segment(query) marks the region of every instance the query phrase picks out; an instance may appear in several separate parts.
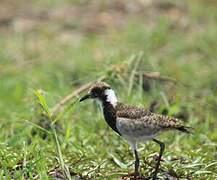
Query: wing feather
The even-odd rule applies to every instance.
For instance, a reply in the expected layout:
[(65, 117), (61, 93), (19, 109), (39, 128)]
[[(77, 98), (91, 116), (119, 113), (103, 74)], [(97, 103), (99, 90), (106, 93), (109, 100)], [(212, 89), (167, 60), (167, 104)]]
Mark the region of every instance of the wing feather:
[(124, 129), (128, 129), (128, 131), (132, 130), (133, 131), (141, 131), (149, 133), (149, 130), (154, 132), (155, 133), (160, 130), (176, 129), (181, 131), (186, 132), (188, 131), (186, 126), (184, 126), (182, 122), (178, 119), (171, 117), (159, 114), (157, 114), (153, 113), (148, 110), (141, 108), (133, 106), (125, 105), (121, 103), (119, 103), (116, 110), (117, 120), (118, 118), (120, 122), (120, 125), (124, 127)]

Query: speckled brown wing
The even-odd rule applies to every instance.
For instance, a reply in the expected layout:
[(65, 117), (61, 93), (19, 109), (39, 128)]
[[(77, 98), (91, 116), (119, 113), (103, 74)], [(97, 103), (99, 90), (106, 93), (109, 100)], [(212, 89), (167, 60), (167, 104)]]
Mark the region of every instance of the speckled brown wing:
[(152, 113), (150, 111), (143, 108), (135, 107), (137, 106), (126, 105), (122, 103), (118, 102), (117, 106), (116, 107), (116, 111), (117, 117), (120, 117), (132, 119), (138, 119), (142, 117), (151, 115)]
[(188, 128), (183, 125), (183, 124), (179, 119), (163, 115), (159, 114), (151, 113), (150, 120), (151, 118), (152, 124), (153, 122), (156, 126), (161, 127), (159, 128), (163, 131), (165, 130), (176, 129), (182, 131), (188, 130), (184, 128)]
[(129, 131), (138, 131), (140, 135), (142, 132), (146, 134), (151, 134), (151, 132), (154, 134), (160, 131), (168, 130), (172, 129), (176, 129), (184, 132), (188, 132), (188, 127), (184, 126), (181, 121), (175, 118), (170, 117), (159, 114), (157, 114), (153, 113), (148, 110), (134, 106), (131, 106), (120, 103), (119, 102), (116, 108), (117, 123), (125, 129), (129, 129)]

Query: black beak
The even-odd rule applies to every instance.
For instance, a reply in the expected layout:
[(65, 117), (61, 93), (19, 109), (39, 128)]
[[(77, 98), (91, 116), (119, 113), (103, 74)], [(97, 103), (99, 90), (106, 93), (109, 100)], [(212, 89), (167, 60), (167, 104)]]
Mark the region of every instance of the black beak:
[(91, 97), (90, 94), (87, 94), (85, 95), (81, 98), (80, 98), (79, 102), (81, 102)]

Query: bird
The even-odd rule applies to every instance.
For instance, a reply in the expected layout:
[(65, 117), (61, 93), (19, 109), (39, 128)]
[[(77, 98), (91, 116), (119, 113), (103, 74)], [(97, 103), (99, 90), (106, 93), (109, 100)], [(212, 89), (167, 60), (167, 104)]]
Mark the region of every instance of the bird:
[(155, 180), (157, 179), (157, 175), (159, 168), (161, 159), (165, 148), (165, 144), (156, 138), (157, 135), (165, 131), (172, 130), (177, 130), (186, 133), (191, 133), (190, 127), (186, 126), (179, 120), (175, 118), (151, 112), (150, 110), (139, 107), (132, 105), (128, 105), (123, 103), (119, 101), (114, 91), (108, 83), (104, 82), (95, 82), (90, 88), (87, 94), (81, 97), (79, 100), (81, 102), (88, 99), (93, 99), (97, 101), (100, 105), (103, 113), (104, 118), (106, 122), (110, 127), (114, 131), (123, 138), (129, 143), (134, 154), (135, 159), (134, 168), (135, 166), (134, 176), (135, 178), (140, 176), (139, 168), (140, 166), (140, 162), (138, 153), (137, 148), (138, 143), (145, 143), (148, 141), (152, 141), (156, 143), (160, 146), (160, 150), (153, 175), (152, 174), (152, 179)]

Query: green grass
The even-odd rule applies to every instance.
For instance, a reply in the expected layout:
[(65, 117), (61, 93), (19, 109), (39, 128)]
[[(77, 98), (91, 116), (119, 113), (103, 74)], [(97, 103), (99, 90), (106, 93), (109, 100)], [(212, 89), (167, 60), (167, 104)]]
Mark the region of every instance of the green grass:
[[(45, 23), (41, 22), (31, 31), (24, 32), (11, 26), (6, 34), (0, 34), (0, 158), (0, 179), (23, 179), (27, 178), (50, 179), (55, 176), (63, 177), (68, 167), (72, 179), (78, 176), (91, 179), (114, 179), (133, 171), (133, 156), (127, 143), (108, 128), (98, 107), (90, 102), (79, 104), (74, 102), (76, 98), (71, 101), (58, 116), (54, 126), (49, 126), (50, 120), (47, 116), (53, 107), (61, 98), (75, 90), (82, 85), (105, 74), (109, 76), (107, 80), (117, 92), (121, 101), (141, 106), (148, 107), (153, 100), (158, 100), (160, 104), (156, 111), (161, 113), (166, 107), (171, 115), (187, 113), (188, 117), (185, 123), (195, 128), (195, 134), (187, 136), (177, 132), (170, 132), (163, 134), (159, 137), (166, 145), (159, 177), (165, 178), (167, 174), (174, 174), (183, 179), (217, 179), (217, 131), (216, 111), (217, 103), (217, 75), (216, 70), (217, 58), (217, 13), (214, 2), (197, 2), (192, 0), (187, 3), (188, 10), (183, 14), (183, 22), (174, 23), (172, 19), (161, 11), (159, 15), (144, 17), (140, 14), (128, 16), (124, 28), (118, 30), (113, 27), (108, 27), (104, 32), (84, 32), (77, 21), (78, 28), (65, 30), (63, 22), (50, 20)], [(150, 91), (144, 91), (139, 83), (134, 83), (132, 90), (129, 90), (130, 76), (134, 65), (127, 66), (132, 56), (138, 56), (142, 54), (138, 70), (146, 72), (159, 72), (163, 75), (176, 79), (178, 84), (149, 81)], [(144, 176), (151, 176), (155, 163), (153, 156), (159, 151), (159, 147), (152, 142), (138, 146), (141, 159), (141, 171)], [(48, 0), (35, 3), (36, 7), (44, 6), (49, 9), (60, 6), (58, 1), (53, 2)], [(122, 78), (112, 75), (111, 67), (123, 67), (128, 67), (125, 71), (119, 70)], [(85, 7), (85, 3), (77, 1), (73, 2), (66, 0), (63, 4), (70, 5), (80, 5)], [(41, 108), (35, 95), (36, 91), (41, 93), (41, 100)]]

